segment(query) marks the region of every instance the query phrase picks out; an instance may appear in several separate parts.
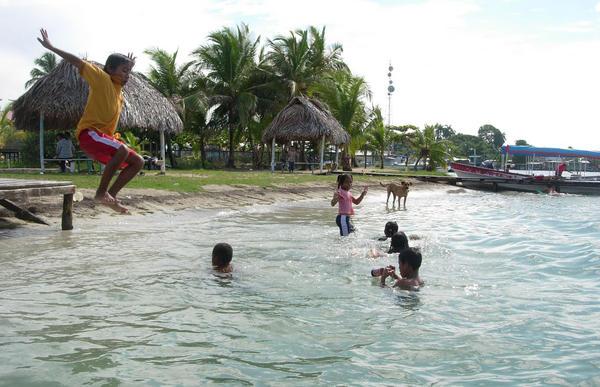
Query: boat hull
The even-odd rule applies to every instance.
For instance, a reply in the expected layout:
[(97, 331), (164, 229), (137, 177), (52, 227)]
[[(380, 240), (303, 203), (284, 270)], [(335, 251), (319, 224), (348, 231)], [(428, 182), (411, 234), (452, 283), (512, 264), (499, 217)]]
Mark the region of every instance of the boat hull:
[(452, 162), (451, 166), (457, 175), (458, 180), (464, 187), (498, 191), (505, 190), (536, 193), (554, 191), (562, 193), (588, 195), (600, 195), (600, 181), (591, 181), (573, 180), (550, 178), (542, 178), (526, 175), (500, 171)]

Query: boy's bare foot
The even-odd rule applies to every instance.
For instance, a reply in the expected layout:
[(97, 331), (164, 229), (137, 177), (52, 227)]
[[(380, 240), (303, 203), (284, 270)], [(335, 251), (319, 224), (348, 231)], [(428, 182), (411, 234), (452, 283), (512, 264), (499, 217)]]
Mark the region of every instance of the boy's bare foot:
[(118, 200), (113, 203), (109, 205), (107, 203), (107, 206), (115, 211), (120, 213), (123, 214), (128, 214), (129, 212), (129, 210), (125, 207), (124, 207)]
[(119, 201), (107, 192), (105, 194), (100, 196), (98, 195), (95, 196), (94, 199), (97, 203), (104, 205), (110, 208), (119, 213), (124, 214), (129, 213), (128, 209), (122, 205), (121, 205)]
[(94, 196), (94, 201), (95, 201), (101, 204), (108, 205), (112, 203), (116, 203), (116, 199), (111, 195), (107, 192), (105, 192), (101, 194), (97, 192), (95, 198)]

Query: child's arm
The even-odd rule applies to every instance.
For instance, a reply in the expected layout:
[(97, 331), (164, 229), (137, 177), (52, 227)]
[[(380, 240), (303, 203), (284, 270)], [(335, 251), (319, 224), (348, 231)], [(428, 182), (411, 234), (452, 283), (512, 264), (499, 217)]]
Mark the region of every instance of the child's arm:
[(40, 31), (42, 39), (37, 38), (41, 45), (47, 49), (55, 53), (74, 66), (80, 71), (84, 64), (83, 60), (74, 55), (67, 52), (61, 50), (53, 46), (49, 41), (47, 32), (45, 29), (41, 29)]
[(361, 202), (364, 198), (368, 190), (368, 186), (365, 186), (361, 194), (358, 198), (352, 198), (353, 203), (357, 205), (361, 203)]
[(337, 190), (334, 193), (333, 197), (331, 201), (331, 206), (334, 206), (338, 203), (339, 199), (339, 194)]

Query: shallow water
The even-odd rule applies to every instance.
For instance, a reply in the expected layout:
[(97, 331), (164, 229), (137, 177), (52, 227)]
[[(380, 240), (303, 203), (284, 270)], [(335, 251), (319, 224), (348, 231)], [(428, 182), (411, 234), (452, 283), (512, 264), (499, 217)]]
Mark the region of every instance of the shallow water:
[[(359, 232), (341, 240), (334, 222), (335, 210), (324, 200), (218, 211), (192, 210), (174, 213), (80, 221), (71, 233), (38, 226), (0, 232), (0, 385), (201, 385), (213, 383), (278, 385), (483, 384), (600, 384), (600, 208), (596, 197), (476, 192), (447, 194), (448, 188), (423, 191), (417, 187), (410, 194), (407, 211), (387, 211), (383, 194), (370, 192), (354, 219)], [(407, 233), (421, 238), (410, 243), (422, 247), (424, 258), (421, 274), (427, 285), (417, 293), (378, 287), (369, 276), (369, 269), (396, 262), (393, 256), (375, 261), (366, 257), (368, 248), (383, 245), (375, 240), (387, 220), (396, 220)], [(209, 264), (211, 247), (221, 240), (233, 244), (235, 272), (231, 279), (212, 275)]]

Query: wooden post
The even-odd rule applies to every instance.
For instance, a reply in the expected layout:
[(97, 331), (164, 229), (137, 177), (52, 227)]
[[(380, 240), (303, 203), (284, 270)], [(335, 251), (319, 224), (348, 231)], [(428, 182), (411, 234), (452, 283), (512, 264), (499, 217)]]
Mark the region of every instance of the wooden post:
[(324, 153), (325, 137), (325, 133), (322, 137), (320, 152), (320, 173), (323, 173), (324, 159)]
[(165, 148), (165, 140), (164, 129), (160, 129), (160, 155), (162, 163), (161, 164), (161, 174), (165, 174), (166, 173), (166, 169)]
[(335, 164), (337, 170), (338, 164), (338, 160), (339, 148), (337, 144), (335, 147)]
[(271, 169), (272, 173), (274, 173), (275, 165), (275, 147), (276, 145), (275, 141), (275, 137), (273, 137), (272, 142), (271, 159)]
[(73, 221), (72, 223), (73, 218), (72, 214), (73, 200), (73, 193), (68, 194), (64, 194), (63, 200), (62, 221), (62, 230), (73, 230)]
[(45, 172), (44, 157), (44, 115), (43, 111), (40, 111), (39, 132), (39, 145), (40, 159), (40, 163), (41, 169), (40, 174), (44, 174)]

